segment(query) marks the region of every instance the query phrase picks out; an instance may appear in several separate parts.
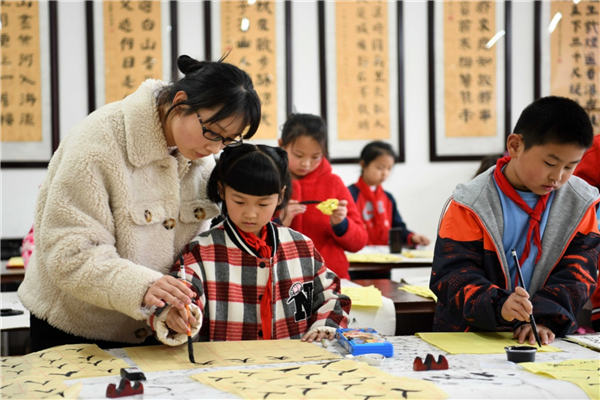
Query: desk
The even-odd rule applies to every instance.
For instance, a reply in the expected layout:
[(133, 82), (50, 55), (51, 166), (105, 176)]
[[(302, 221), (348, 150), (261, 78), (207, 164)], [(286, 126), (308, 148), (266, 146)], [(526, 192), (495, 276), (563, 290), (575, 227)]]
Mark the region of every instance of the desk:
[(24, 278), (25, 270), (24, 268), (6, 268), (7, 260), (0, 261), (1, 271), (1, 278), (0, 283), (4, 284), (9, 283), (18, 282), (22, 282)]
[(396, 335), (413, 335), (417, 332), (432, 332), (433, 318), (436, 303), (431, 299), (420, 296), (397, 289), (406, 284), (400, 283), (385, 279), (363, 279), (353, 281), (362, 286), (367, 286), (372, 285), (378, 288), (382, 293), (382, 295), (390, 299), (394, 302), (396, 313)]
[(347, 253), (347, 257), (349, 257), (349, 271), (360, 271), (383, 272), (388, 272), (393, 269), (406, 268), (431, 267), (433, 262), (433, 256), (419, 257), (407, 257), (400, 254), (395, 254), (393, 255), (395, 259), (382, 261), (356, 261), (352, 255), (390, 255), (388, 246), (366, 246), (362, 250), (356, 253)]
[[(541, 399), (588, 399), (584, 392), (574, 384), (549, 378), (524, 371), (514, 364), (507, 362), (505, 354), (480, 355), (450, 355), (414, 336), (400, 336), (388, 338), (394, 347), (394, 357), (386, 359), (379, 369), (392, 375), (417, 379), (427, 379), (446, 392), (450, 399)], [(239, 399), (239, 397), (204, 385), (190, 378), (193, 374), (224, 369), (235, 369), (235, 367), (222, 367), (145, 373), (148, 381), (144, 381), (144, 398), (181, 399), (205, 398), (214, 399)], [(537, 353), (536, 362), (558, 362), (570, 359), (593, 359), (598, 357), (599, 353), (559, 339), (552, 345), (565, 351), (554, 353)], [(119, 376), (88, 378), (65, 381), (68, 386), (80, 381), (84, 384), (79, 399), (96, 399), (105, 397), (106, 388), (109, 383), (119, 384)], [(434, 371), (416, 372), (411, 369), (416, 356), (424, 357), (429, 353), (435, 355), (444, 354), (448, 360), (450, 369), (445, 371)], [(243, 369), (281, 368), (298, 364), (284, 364), (258, 365), (248, 366)], [(110, 353), (123, 359), (131, 365), (135, 365), (122, 349), (112, 349)], [(334, 353), (343, 355), (347, 354), (339, 344), (335, 343), (327, 348)]]
[(9, 336), (12, 331), (28, 331), (30, 324), (30, 313), (22, 304), (19, 299), (16, 292), (1, 292), (1, 308), (10, 308), (24, 311), (24, 313), (20, 315), (0, 317), (0, 327), (2, 340), (0, 353), (3, 357), (9, 354)]

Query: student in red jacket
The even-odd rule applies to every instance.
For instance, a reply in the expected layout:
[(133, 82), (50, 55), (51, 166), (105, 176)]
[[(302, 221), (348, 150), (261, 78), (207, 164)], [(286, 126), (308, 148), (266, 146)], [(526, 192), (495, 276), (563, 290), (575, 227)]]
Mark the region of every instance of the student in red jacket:
[[(351, 195), (339, 176), (333, 174), (331, 166), (327, 159), (327, 130), (324, 120), (319, 116), (307, 114), (292, 114), (284, 125), (279, 145), (288, 152), (289, 166), (293, 181), (293, 190), (292, 199), (279, 216), (281, 224), (303, 233), (312, 239), (329, 268), (341, 278), (349, 279), (349, 265), (344, 251), (357, 252), (366, 245), (368, 237), (361, 218)], [(316, 204), (301, 204), (304, 200), (323, 201), (334, 198), (340, 200), (337, 209), (329, 216), (324, 214), (316, 208)]]
[[(600, 191), (600, 135), (596, 135), (591, 148), (586, 151), (573, 174), (581, 178), (591, 185), (599, 189)], [(596, 332), (600, 332), (600, 287), (597, 287), (591, 298), (593, 308), (592, 311), (592, 326)], [(600, 221), (600, 207), (597, 211), (598, 220)]]

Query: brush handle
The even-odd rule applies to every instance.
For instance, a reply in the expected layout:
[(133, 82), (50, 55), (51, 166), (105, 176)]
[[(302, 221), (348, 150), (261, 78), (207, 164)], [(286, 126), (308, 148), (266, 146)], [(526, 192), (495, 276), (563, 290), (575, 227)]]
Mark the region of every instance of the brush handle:
[[(512, 249), (511, 252), (515, 262), (516, 266), (517, 273), (519, 280), (521, 286), (525, 289), (525, 286), (523, 276), (522, 276), (520, 264), (518, 259), (517, 254), (515, 249)], [(534, 319), (533, 314), (530, 314), (530, 322), (534, 336), (539, 347), (542, 347), (541, 342), (537, 328), (537, 326)]]

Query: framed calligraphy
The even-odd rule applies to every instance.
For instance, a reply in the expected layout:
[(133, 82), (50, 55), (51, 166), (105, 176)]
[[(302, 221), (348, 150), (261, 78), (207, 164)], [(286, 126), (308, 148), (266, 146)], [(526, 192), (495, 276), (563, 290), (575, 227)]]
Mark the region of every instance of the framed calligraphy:
[(332, 163), (354, 163), (358, 161), (362, 148), (372, 140), (381, 140), (391, 144), (397, 155), (397, 162), (404, 162), (403, 64), (402, 29), (402, 1), (360, 1), (318, 2), (319, 22), (321, 78), (321, 112), (328, 125), (328, 151)]
[(511, 1), (483, 1), (437, 2), (429, 1), (428, 6), (430, 145), (430, 161), (457, 161), (480, 160), (487, 155), (503, 153), (507, 137), (510, 133), (511, 71), (510, 64), (511, 44)]
[(251, 141), (276, 146), (279, 135), (279, 127), (283, 125), (291, 111), (291, 3), (271, 0), (253, 2), (246, 0), (242, 1), (205, 1), (205, 15), (210, 15), (209, 30), (207, 34), (211, 41), (207, 47), (207, 58), (215, 60), (227, 55), (226, 61), (237, 66), (247, 72), (251, 77), (262, 104), (262, 116), (260, 128)]
[(158, 79), (168, 82), (176, 75), (177, 43), (177, 1), (168, 2), (155, 0), (147, 1), (109, 1), (95, 0), (86, 2), (86, 15), (88, 54), (88, 103), (90, 112), (105, 104), (120, 100), (135, 91), (145, 79)]
[(595, 135), (600, 134), (600, 52), (599, 47), (600, 1), (583, 1), (577, 2), (553, 1), (547, 2), (535, 1), (535, 38), (534, 69), (535, 83), (534, 92), (535, 98), (551, 95), (567, 97), (576, 101), (589, 113)]
[(58, 92), (57, 7), (56, 2), (18, 1), (3, 1), (1, 11), (1, 105), (2, 155), (1, 168), (46, 168), (51, 157), (59, 143)]

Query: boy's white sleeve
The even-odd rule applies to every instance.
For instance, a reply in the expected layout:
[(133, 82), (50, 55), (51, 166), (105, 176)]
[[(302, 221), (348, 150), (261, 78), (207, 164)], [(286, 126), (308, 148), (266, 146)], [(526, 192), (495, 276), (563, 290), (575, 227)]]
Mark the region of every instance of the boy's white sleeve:
[[(177, 346), (186, 343), (188, 338), (187, 334), (183, 334), (175, 331), (169, 328), (166, 323), (167, 316), (173, 307), (169, 305), (165, 307), (160, 311), (148, 318), (148, 323), (158, 340), (167, 345), (172, 346)], [(197, 320), (191, 327), (192, 337), (194, 337), (198, 334), (202, 324), (202, 313), (199, 307), (194, 304), (189, 305), (190, 314)]]

